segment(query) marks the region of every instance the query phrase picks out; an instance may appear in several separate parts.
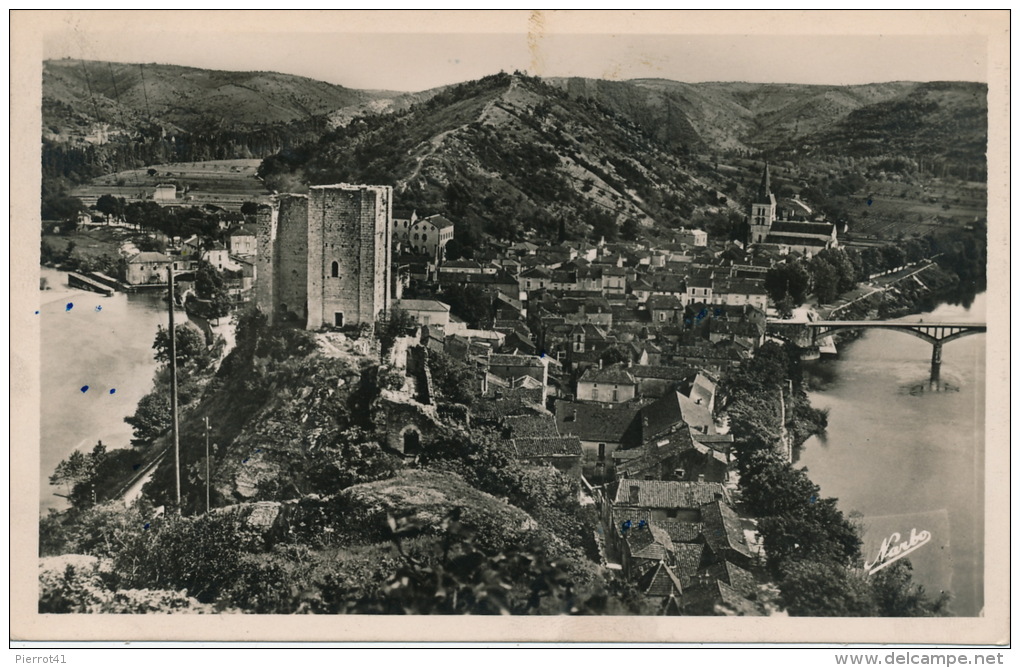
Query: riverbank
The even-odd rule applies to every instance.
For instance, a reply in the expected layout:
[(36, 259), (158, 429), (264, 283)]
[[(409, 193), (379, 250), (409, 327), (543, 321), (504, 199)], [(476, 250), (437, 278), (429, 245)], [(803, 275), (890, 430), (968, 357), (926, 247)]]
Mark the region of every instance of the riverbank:
[[(796, 453), (796, 466), (806, 466), (825, 496), (838, 497), (841, 511), (859, 514), (864, 531), (865, 558), (871, 562), (893, 530), (907, 537), (913, 528), (930, 532), (931, 544), (910, 556), (916, 582), (925, 585), (927, 592), (951, 591), (953, 598), (950, 611), (961, 616), (977, 616), (983, 605), (984, 542), (981, 531), (984, 508), (985, 392), (985, 335), (966, 337), (948, 344), (944, 351), (941, 385), (933, 389), (929, 381), (930, 344), (900, 332), (868, 329), (862, 337), (841, 347), (839, 357), (826, 358), (803, 365), (812, 405), (830, 410), (826, 433), (807, 441)], [(980, 293), (969, 306), (945, 304), (919, 315), (925, 321), (984, 322), (988, 298)]]

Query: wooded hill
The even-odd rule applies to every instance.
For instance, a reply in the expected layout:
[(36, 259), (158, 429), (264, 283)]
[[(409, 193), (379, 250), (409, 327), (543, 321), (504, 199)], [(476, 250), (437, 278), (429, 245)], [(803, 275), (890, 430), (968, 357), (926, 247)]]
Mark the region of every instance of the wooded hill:
[(700, 207), (718, 205), (717, 192), (710, 182), (692, 174), (693, 159), (667, 147), (633, 122), (592, 100), (576, 99), (536, 78), (502, 73), (446, 89), (403, 113), (360, 118), (323, 136), (320, 140), (265, 159), (260, 172), (270, 186), (281, 191), (300, 190), (304, 185), (341, 182), (393, 184), (401, 207), (446, 211), (468, 225), (478, 225), (498, 238), (516, 238), (528, 229), (547, 237), (615, 237), (618, 227), (635, 231), (642, 226), (679, 224)]
[(391, 94), (354, 90), (308, 78), (271, 72), (232, 72), (159, 64), (132, 64), (64, 59), (45, 61), (43, 71), (43, 130), (52, 139), (70, 139), (94, 132), (93, 124), (108, 124), (110, 133), (122, 132), (132, 135), (154, 123), (169, 133), (197, 133), (219, 128), (233, 130), (321, 118), (342, 107), (362, 104)]
[(573, 97), (595, 100), (626, 117), (667, 145), (712, 153), (763, 153), (774, 159), (833, 156), (888, 157), (902, 155), (946, 166), (945, 172), (973, 180), (984, 180), (987, 139), (987, 85), (968, 82), (894, 82), (847, 86), (743, 83), (739, 82), (685, 83), (661, 79), (640, 79), (623, 82), (576, 78), (550, 78), (545, 81), (566, 91)]

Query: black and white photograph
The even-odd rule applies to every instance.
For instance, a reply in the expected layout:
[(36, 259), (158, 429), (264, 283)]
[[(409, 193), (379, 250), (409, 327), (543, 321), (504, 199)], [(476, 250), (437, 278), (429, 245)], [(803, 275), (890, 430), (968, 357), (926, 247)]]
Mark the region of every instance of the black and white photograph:
[(749, 628), (729, 641), (1008, 643), (1008, 280), (1008, 128), (1009, 103), (1001, 33), (1009, 33), (1009, 12), (242, 11), (12, 12), (12, 86), (28, 86), (12, 117), (12, 167), (22, 192), (12, 194), (12, 514), (24, 575), (12, 590), (27, 613), (11, 640), (234, 640), (255, 623), (263, 640), (699, 642)]

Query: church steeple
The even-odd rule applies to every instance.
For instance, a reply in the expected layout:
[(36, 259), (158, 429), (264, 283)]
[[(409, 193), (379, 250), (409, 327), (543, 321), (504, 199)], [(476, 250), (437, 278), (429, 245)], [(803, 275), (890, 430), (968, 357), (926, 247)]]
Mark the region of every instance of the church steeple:
[(771, 193), (770, 186), (770, 171), (768, 162), (766, 161), (763, 172), (762, 178), (757, 196), (757, 202), (769, 202)]

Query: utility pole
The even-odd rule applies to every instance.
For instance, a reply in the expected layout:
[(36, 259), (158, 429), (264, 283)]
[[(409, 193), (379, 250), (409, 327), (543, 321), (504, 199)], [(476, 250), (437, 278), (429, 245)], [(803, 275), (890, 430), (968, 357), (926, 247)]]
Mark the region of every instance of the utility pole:
[(210, 511), (210, 459), (209, 436), (209, 419), (207, 415), (204, 420), (205, 428), (206, 467), (206, 509), (207, 515)]
[(176, 496), (177, 512), (181, 513), (180, 449), (179, 444), (178, 397), (176, 346), (176, 338), (174, 318), (174, 309), (175, 303), (173, 266), (172, 262), (168, 264), (169, 318), (169, 354), (171, 385), (171, 394), (170, 398), (172, 425), (172, 436), (174, 449), (175, 463)]

